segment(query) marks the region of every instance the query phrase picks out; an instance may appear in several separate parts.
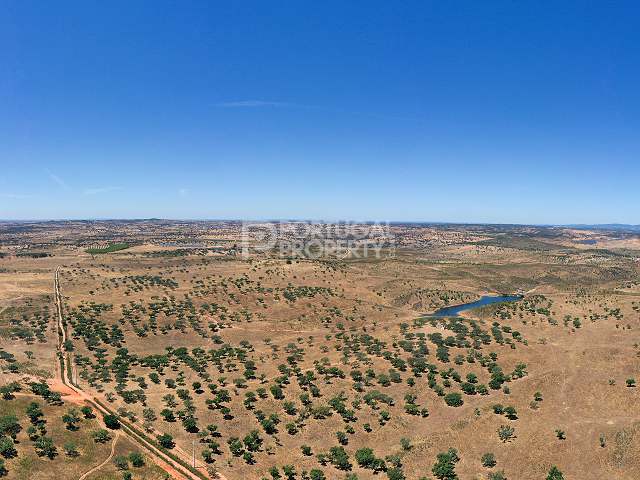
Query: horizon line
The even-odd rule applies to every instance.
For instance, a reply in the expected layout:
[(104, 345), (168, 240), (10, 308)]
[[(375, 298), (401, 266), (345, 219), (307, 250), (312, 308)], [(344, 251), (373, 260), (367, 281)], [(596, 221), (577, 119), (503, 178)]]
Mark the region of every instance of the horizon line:
[(10, 223), (35, 222), (39, 223), (54, 222), (101, 222), (113, 222), (117, 221), (124, 222), (144, 221), (199, 222), (307, 222), (322, 224), (351, 223), (359, 224), (382, 223), (393, 225), (453, 225), (512, 226), (551, 227), (561, 227), (565, 228), (576, 227), (629, 227), (640, 228), (640, 224), (615, 222), (593, 223), (534, 223), (510, 222), (451, 221), (411, 220), (366, 220), (344, 219), (337, 220), (302, 218), (206, 218), (175, 218), (153, 217), (130, 217), (126, 218), (110, 217), (98, 217), (92, 218), (79, 217), (75, 218), (43, 218), (21, 219), (0, 219), (0, 223)]

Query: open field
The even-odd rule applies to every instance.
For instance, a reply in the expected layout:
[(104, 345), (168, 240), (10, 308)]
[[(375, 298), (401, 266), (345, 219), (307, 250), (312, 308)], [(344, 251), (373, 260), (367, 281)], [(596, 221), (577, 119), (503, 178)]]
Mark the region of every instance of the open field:
[[(66, 222), (0, 224), (0, 313), (1, 385), (19, 382), (22, 387), (13, 400), (2, 400), (2, 415), (15, 414), (22, 426), (16, 455), (3, 459), (8, 478), (77, 478), (109, 457), (111, 442), (98, 449), (88, 432), (101, 428), (101, 417), (81, 420), (79, 431), (67, 431), (60, 417), (75, 403), (104, 405), (122, 421), (180, 463), (194, 464), (199, 478), (258, 479), (266, 478), (391, 479), (453, 478), (476, 479), (544, 480), (555, 465), (567, 479), (640, 479), (640, 393), (632, 380), (640, 379), (640, 246), (638, 234), (539, 227), (396, 225), (381, 258), (345, 256), (284, 258), (271, 251), (251, 251), (247, 257), (240, 254), (241, 229), (237, 222)], [(35, 377), (48, 379), (54, 391), (66, 382), (79, 390), (60, 405), (44, 404), (47, 427), (59, 453), (52, 461), (38, 456), (26, 432), (30, 422), (24, 413)], [(522, 293), (523, 300), (464, 312), (461, 318), (442, 319), (424, 316), (444, 306), (470, 302), (485, 294)], [(118, 437), (113, 458), (138, 450), (145, 454), (145, 466), (128, 470), (137, 479), (163, 478), (166, 473), (126, 430), (113, 429), (109, 435)], [(112, 459), (85, 479), (125, 478)], [(54, 288), (58, 268), (65, 343), (58, 325)], [(62, 445), (72, 437), (81, 447), (79, 457), (66, 457)], [(94, 245), (126, 245), (132, 248), (89, 250)], [(59, 346), (64, 352), (64, 373), (60, 372)]]
[[(113, 479), (122, 479), (124, 471), (129, 471), (137, 478), (148, 480), (160, 480), (166, 478), (164, 472), (156, 467), (150, 459), (143, 455), (143, 465), (135, 468), (129, 460), (127, 470), (119, 470), (112, 461), (118, 457), (126, 457), (138, 451), (131, 443), (117, 434), (112, 433), (103, 441), (95, 441), (93, 434), (103, 428), (98, 418), (87, 418), (80, 412), (79, 407), (68, 402), (51, 404), (35, 395), (22, 391), (15, 394), (15, 398), (10, 400), (0, 400), (0, 410), (4, 418), (11, 416), (17, 418), (22, 428), (13, 442), (13, 452), (3, 446), (3, 457), (7, 478), (23, 480), (60, 478)], [(74, 409), (79, 420), (70, 429), (62, 420), (63, 416)], [(35, 402), (43, 414), (31, 422), (27, 413), (29, 408)], [(46, 448), (46, 439), (50, 439), (54, 448), (46, 450), (40, 447), (40, 440)], [(94, 467), (104, 464), (100, 471), (91, 474)], [(7, 442), (10, 437), (5, 435), (3, 442)]]

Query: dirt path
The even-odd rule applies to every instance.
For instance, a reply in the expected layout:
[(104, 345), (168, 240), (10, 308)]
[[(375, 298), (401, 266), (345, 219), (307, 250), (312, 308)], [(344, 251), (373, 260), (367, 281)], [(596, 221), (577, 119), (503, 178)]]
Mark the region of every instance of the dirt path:
[(78, 480), (83, 480), (87, 477), (107, 464), (113, 457), (115, 452), (115, 448), (120, 434), (117, 430), (113, 439), (109, 456), (100, 464), (94, 467), (82, 475), (80, 476)]
[[(60, 389), (67, 395), (66, 399), (73, 399), (78, 402), (87, 402), (103, 415), (114, 414), (100, 402), (98, 398), (76, 386), (67, 377), (67, 367), (71, 365), (72, 360), (64, 349), (64, 344), (67, 338), (66, 330), (64, 324), (62, 310), (62, 297), (59, 285), (59, 274), (60, 266), (55, 270), (54, 283), (55, 298), (59, 335), (58, 351), (62, 362), (61, 366), (56, 365), (56, 376), (52, 383), (55, 388)], [(201, 480), (200, 476), (176, 462), (150, 442), (143, 440), (139, 433), (133, 434), (123, 427), (125, 426), (135, 432), (134, 428), (123, 422), (122, 434), (127, 436), (133, 443), (139, 445), (150, 454), (155, 463), (172, 476), (176, 480)], [(180, 451), (175, 455), (189, 465), (192, 459), (183, 457), (186, 452)], [(212, 478), (203, 470), (198, 471), (206, 478)], [(215, 478), (227, 480), (223, 475), (218, 474)]]
[(88, 398), (84, 395), (80, 394), (71, 388), (67, 386), (58, 378), (57, 378), (47, 380), (47, 383), (52, 390), (61, 393), (63, 400), (68, 402), (77, 404), (82, 405), (86, 404)]

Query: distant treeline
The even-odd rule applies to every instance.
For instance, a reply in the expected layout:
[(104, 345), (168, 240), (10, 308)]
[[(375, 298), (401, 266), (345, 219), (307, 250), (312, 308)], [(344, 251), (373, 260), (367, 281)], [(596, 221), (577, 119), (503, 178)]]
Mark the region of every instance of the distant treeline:
[(19, 252), (15, 255), (18, 257), (22, 257), (39, 258), (51, 257), (53, 255), (52, 254), (45, 252)]
[(122, 250), (127, 249), (131, 247), (131, 245), (127, 243), (116, 243), (103, 248), (93, 248), (85, 249), (86, 253), (92, 254), (98, 254), (111, 253)]
[(207, 248), (189, 249), (163, 250), (150, 251), (145, 253), (144, 256), (149, 257), (177, 257), (193, 255), (207, 255)]

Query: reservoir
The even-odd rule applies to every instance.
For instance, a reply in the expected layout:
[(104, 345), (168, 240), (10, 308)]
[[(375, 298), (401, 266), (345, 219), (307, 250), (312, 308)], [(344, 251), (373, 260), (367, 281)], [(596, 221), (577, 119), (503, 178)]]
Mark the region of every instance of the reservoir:
[(523, 297), (519, 295), (501, 295), (497, 296), (482, 296), (478, 301), (458, 305), (450, 306), (442, 308), (431, 314), (426, 315), (428, 316), (437, 317), (454, 317), (459, 315), (463, 311), (470, 310), (495, 303), (506, 302), (514, 302), (522, 299)]

